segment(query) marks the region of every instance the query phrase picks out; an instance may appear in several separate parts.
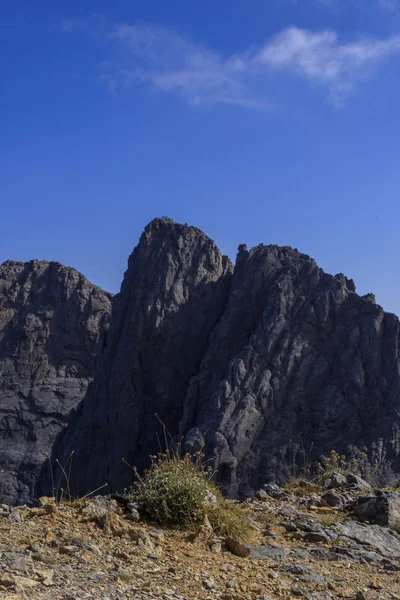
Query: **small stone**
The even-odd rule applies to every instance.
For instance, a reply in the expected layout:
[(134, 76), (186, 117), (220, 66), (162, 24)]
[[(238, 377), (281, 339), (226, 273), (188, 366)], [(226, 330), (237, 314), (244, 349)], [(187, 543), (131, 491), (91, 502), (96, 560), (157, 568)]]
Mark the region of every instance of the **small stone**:
[(44, 509), (48, 515), (53, 514), (57, 511), (57, 507), (56, 504), (52, 503), (50, 503), (45, 505)]
[(324, 494), (321, 498), (321, 503), (326, 506), (331, 507), (338, 507), (343, 505), (344, 504), (342, 496), (333, 490), (329, 490), (328, 492)]
[(328, 542), (328, 537), (324, 534), (320, 532), (309, 532), (304, 534), (302, 539), (305, 541), (313, 543), (324, 542)]
[(341, 474), (342, 473), (334, 472), (331, 476), (329, 480), (327, 480), (327, 487), (328, 489), (339, 488), (343, 488), (347, 487), (347, 482), (346, 477)]
[(229, 536), (225, 537), (225, 543), (228, 549), (231, 553), (235, 555), (243, 558), (248, 557), (250, 553), (250, 549), (248, 546)]
[(261, 489), (256, 492), (256, 498), (261, 501), (264, 501), (269, 499), (270, 497), (268, 493), (265, 490)]
[(164, 533), (162, 530), (152, 530), (148, 532), (149, 536), (150, 536), (158, 540), (162, 540), (165, 538), (165, 534)]
[(282, 570), (289, 573), (296, 575), (311, 575), (312, 573), (312, 569), (304, 565), (298, 564), (296, 565), (291, 565), (282, 567)]
[(30, 509), (29, 516), (33, 517), (38, 516), (43, 516), (47, 514), (46, 510), (42, 508), (38, 508), (37, 507)]
[(36, 569), (35, 572), (36, 577), (42, 582), (47, 581), (51, 581), (53, 578), (54, 574), (54, 570), (50, 569)]
[(207, 516), (205, 516), (203, 523), (199, 527), (196, 532), (189, 537), (190, 541), (197, 544), (209, 544), (214, 535), (214, 531), (211, 525)]
[(221, 553), (222, 549), (222, 545), (220, 541), (211, 543), (210, 548), (212, 552), (216, 554)]
[(24, 558), (19, 556), (13, 556), (9, 558), (9, 565), (10, 569), (24, 572), (27, 570), (27, 566), (26, 562)]
[(38, 507), (43, 508), (49, 504), (55, 504), (55, 497), (51, 497), (43, 496), (39, 498), (37, 502), (38, 503)]
[(62, 554), (68, 555), (72, 555), (76, 553), (77, 549), (77, 547), (64, 545), (59, 547), (59, 553)]
[(25, 590), (27, 588), (32, 588), (37, 587), (40, 583), (30, 578), (19, 576), (15, 576), (15, 583), (16, 589), (17, 591), (21, 590)]
[(346, 478), (348, 483), (353, 489), (357, 489), (359, 491), (368, 490), (366, 489), (371, 489), (371, 486), (364, 480), (360, 477), (351, 473), (349, 473)]
[(13, 586), (15, 583), (15, 579), (9, 576), (0, 576), (0, 586), (2, 586), (6, 588)]
[(215, 495), (208, 491), (207, 493), (206, 502), (210, 504), (216, 504), (217, 502), (217, 498)]
[(267, 573), (269, 578), (275, 580), (273, 579), (278, 579), (279, 577), (278, 573), (274, 572), (275, 571), (271, 571)]
[(216, 588), (217, 587), (215, 583), (212, 579), (208, 580), (209, 579), (205, 579), (202, 583), (203, 587), (208, 590), (212, 590)]
[(125, 518), (136, 522), (140, 521), (140, 514), (135, 503), (128, 503), (126, 507), (126, 511)]
[(299, 597), (303, 597), (306, 595), (305, 591), (300, 588), (296, 587), (292, 587), (291, 592), (293, 595), (294, 596)]

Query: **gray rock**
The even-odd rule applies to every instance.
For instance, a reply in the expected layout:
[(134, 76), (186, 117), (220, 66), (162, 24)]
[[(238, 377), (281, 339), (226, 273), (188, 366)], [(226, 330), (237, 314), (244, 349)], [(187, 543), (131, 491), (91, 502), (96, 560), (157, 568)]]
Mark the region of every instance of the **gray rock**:
[(129, 520), (136, 521), (136, 522), (140, 521), (140, 514), (137, 508), (136, 503), (128, 503), (126, 507), (126, 512), (125, 517)]
[(281, 489), (277, 484), (273, 483), (266, 483), (268, 484), (264, 484), (263, 488), (267, 493), (281, 491)]
[(45, 453), (50, 453), (55, 439), (67, 422), (71, 412), (83, 397), (92, 378), (97, 355), (103, 343), (111, 311), (111, 295), (88, 282), (82, 274), (58, 263), (33, 260), (27, 263), (7, 261), (0, 266), (0, 402), (1, 408), (0, 431), (0, 499), (10, 504), (27, 503), (40, 495), (35, 492), (36, 481), (46, 460)]
[(277, 574), (275, 571), (270, 571), (269, 570), (268, 575), (269, 578), (274, 580), (279, 578), (278, 572)]
[(285, 549), (280, 547), (268, 546), (262, 546), (258, 547), (250, 547), (250, 557), (256, 559), (273, 561), (279, 563), (283, 562), (287, 562), (287, 555)]
[(235, 539), (230, 536), (227, 536), (224, 541), (226, 546), (231, 553), (237, 556), (244, 558), (249, 556), (251, 552), (251, 548), (247, 545)]
[(294, 565), (290, 565), (281, 567), (281, 570), (295, 575), (302, 575), (302, 576), (306, 575), (310, 575), (312, 574), (312, 570), (311, 568), (304, 565), (298, 564)]
[(291, 590), (292, 595), (296, 597), (303, 597), (307, 596), (307, 590), (294, 586)]
[(376, 525), (367, 525), (363, 523), (352, 522), (342, 523), (337, 525), (337, 529), (340, 533), (340, 538), (355, 543), (360, 544), (366, 547), (372, 547), (376, 553), (378, 553), (384, 557), (391, 559), (400, 559), (400, 535), (384, 527)]
[(315, 585), (326, 585), (327, 581), (325, 577), (321, 574), (317, 573), (318, 574), (305, 575), (298, 578), (301, 582), (310, 584)]
[(260, 245), (250, 250), (243, 246), (239, 248), (227, 304), (215, 328), (198, 373), (192, 378), (185, 400), (186, 407), (180, 429), (182, 436), (194, 426), (204, 432), (206, 455), (213, 458), (221, 483), (232, 497), (239, 495), (244, 486), (259, 488), (267, 480), (283, 481), (287, 476), (287, 466), (294, 455), (300, 464), (305, 449), (312, 447), (316, 455), (328, 455), (333, 448), (346, 455), (349, 445), (368, 447), (371, 453), (379, 444), (394, 467), (400, 470), (400, 410), (399, 320), (356, 294), (354, 283), (342, 275), (333, 277), (324, 273), (311, 258), (289, 248)]
[(366, 521), (384, 526), (392, 526), (400, 524), (400, 493), (396, 492), (382, 491), (378, 490), (368, 494), (359, 496), (355, 508), (355, 515), (362, 521)]
[(360, 477), (351, 473), (349, 473), (346, 478), (347, 482), (352, 489), (355, 489), (359, 491), (363, 491), (369, 489), (371, 489), (371, 486), (364, 480)]
[(322, 542), (326, 542), (330, 539), (329, 538), (326, 534), (320, 531), (312, 531), (304, 534), (301, 539), (302, 539), (307, 542), (315, 543)]
[(325, 486), (329, 489), (343, 488), (347, 487), (347, 480), (345, 476), (340, 473), (334, 472), (331, 476), (327, 481)]
[(267, 499), (270, 497), (268, 493), (265, 490), (261, 489), (256, 492), (256, 497), (257, 499), (262, 501)]
[(330, 490), (322, 496), (320, 501), (322, 505), (322, 506), (335, 507), (341, 507), (344, 503), (344, 499), (342, 495), (337, 493), (333, 490)]

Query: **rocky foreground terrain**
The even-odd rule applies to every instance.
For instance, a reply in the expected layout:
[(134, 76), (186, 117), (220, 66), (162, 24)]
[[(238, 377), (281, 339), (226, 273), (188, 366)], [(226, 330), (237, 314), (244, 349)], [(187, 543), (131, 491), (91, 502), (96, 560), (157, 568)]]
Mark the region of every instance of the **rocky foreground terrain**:
[(400, 498), (400, 494), (392, 491), (372, 491), (364, 481), (352, 475), (346, 477), (334, 472), (321, 489), (306, 483), (289, 486), (284, 490), (274, 485), (267, 485), (240, 505), (254, 525), (254, 537), (248, 545), (231, 538), (218, 538), (206, 522), (193, 534), (161, 529), (154, 523), (143, 522), (137, 508), (124, 497), (99, 497), (61, 504), (49, 498), (40, 498), (38, 508), (0, 506), (0, 596), (12, 600), (79, 600), (84, 599), (107, 600), (149, 599), (178, 600), (197, 598), (213, 600), (257, 600), (303, 598), (326, 600), (338, 598), (357, 600), (400, 599)]

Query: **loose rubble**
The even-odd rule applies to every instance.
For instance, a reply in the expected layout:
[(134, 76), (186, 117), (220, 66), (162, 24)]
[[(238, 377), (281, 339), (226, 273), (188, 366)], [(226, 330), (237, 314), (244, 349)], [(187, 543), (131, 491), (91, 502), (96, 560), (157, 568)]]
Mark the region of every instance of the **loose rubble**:
[(335, 474), (330, 492), (322, 490), (299, 496), (271, 485), (241, 504), (255, 528), (254, 540), (247, 544), (235, 539), (218, 537), (207, 520), (197, 531), (192, 533), (160, 529), (157, 524), (140, 521), (140, 509), (116, 497), (99, 497), (58, 505), (50, 498), (41, 498), (36, 508), (0, 506), (0, 596), (12, 600), (90, 600), (151, 600), (189, 600), (193, 598), (208, 600), (260, 600), (302, 598), (320, 600), (336, 599), (379, 600), (400, 599), (400, 535), (392, 528), (360, 521), (356, 515), (363, 498), (383, 497), (378, 493), (354, 487), (353, 482), (341, 481)]

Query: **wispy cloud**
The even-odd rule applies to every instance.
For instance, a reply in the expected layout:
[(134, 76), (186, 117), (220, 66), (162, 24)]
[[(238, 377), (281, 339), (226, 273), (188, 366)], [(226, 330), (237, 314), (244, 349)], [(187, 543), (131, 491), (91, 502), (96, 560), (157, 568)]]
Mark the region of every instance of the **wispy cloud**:
[(289, 71), (327, 88), (331, 101), (340, 106), (359, 80), (370, 74), (371, 70), (393, 55), (400, 52), (400, 35), (390, 37), (383, 40), (367, 39), (367, 38), (341, 44), (336, 33), (328, 30), (320, 33), (314, 33), (292, 27), (283, 31), (265, 45), (254, 58), (253, 62), (265, 66), (265, 70)]
[(254, 95), (250, 86), (246, 85), (246, 73), (239, 73), (230, 59), (223, 59), (221, 55), (196, 44), (185, 38), (158, 27), (144, 26), (118, 25), (107, 36), (111, 42), (124, 45), (128, 52), (123, 65), (111, 70), (108, 74), (112, 83), (148, 83), (155, 89), (165, 92), (175, 93), (185, 98), (189, 103), (197, 105), (216, 102), (235, 105), (266, 106), (266, 101)]
[(400, 4), (399, 0), (378, 0), (378, 4), (383, 8), (390, 11), (393, 11), (400, 8)]
[[(225, 104), (255, 108), (266, 108), (271, 105), (268, 91), (276, 82), (275, 74), (296, 77), (326, 90), (329, 100), (336, 106), (342, 106), (359, 82), (372, 74), (379, 65), (400, 52), (400, 34), (383, 39), (361, 38), (351, 41), (341, 41), (334, 31), (313, 32), (295, 27), (286, 28), (261, 46), (252, 48), (227, 56), (195, 43), (183, 36), (157, 26), (121, 24), (107, 28), (102, 27), (102, 39), (114, 47), (113, 59), (108, 60), (101, 80), (114, 90), (127, 86), (146, 85), (156, 91), (178, 95), (192, 105)], [(83, 31), (83, 22), (65, 22), (64, 31)]]

